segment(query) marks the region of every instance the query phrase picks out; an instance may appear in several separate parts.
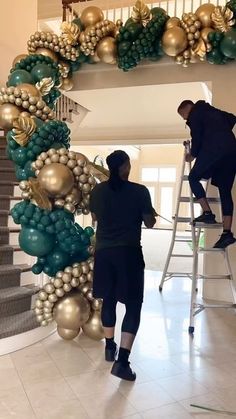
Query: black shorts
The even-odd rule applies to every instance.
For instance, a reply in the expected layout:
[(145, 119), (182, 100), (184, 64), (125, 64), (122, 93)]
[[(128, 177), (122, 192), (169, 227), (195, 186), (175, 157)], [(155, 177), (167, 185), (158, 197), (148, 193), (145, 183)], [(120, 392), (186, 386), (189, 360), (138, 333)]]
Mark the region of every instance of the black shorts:
[(117, 301), (125, 304), (130, 300), (136, 300), (140, 302), (143, 302), (144, 282), (144, 270), (145, 266), (141, 247), (116, 246), (118, 247), (102, 249), (95, 252), (94, 274), (93, 285), (93, 294), (94, 298), (105, 298), (109, 295), (114, 295)]

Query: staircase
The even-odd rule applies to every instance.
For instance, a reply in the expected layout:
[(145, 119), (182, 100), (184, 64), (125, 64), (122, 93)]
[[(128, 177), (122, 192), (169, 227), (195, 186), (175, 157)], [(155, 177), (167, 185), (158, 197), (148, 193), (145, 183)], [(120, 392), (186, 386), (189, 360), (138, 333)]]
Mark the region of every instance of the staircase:
[(20, 229), (19, 225), (15, 225), (10, 215), (10, 210), (15, 203), (21, 200), (20, 192), (16, 192), (18, 183), (16, 179), (13, 163), (7, 159), (5, 151), (6, 147), (6, 139), (0, 134), (0, 339), (16, 335), (36, 328), (40, 325), (36, 321), (35, 314), (31, 308), (34, 297), (38, 289), (32, 282), (34, 276), (30, 272), (30, 265), (22, 263), (26, 258), (18, 245), (18, 236)]

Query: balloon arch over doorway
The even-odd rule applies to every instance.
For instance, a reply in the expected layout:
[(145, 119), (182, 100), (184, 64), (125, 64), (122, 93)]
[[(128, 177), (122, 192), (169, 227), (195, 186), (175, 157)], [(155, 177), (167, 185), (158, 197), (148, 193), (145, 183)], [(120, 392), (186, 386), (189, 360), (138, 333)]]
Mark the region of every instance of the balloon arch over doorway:
[(113, 22), (105, 19), (102, 10), (93, 6), (85, 8), (80, 16), (71, 22), (62, 22), (60, 36), (47, 32), (36, 32), (30, 36), (28, 43), (28, 55), (24, 54), (16, 57), (11, 68), (6, 86), (0, 89), (0, 125), (7, 133), (7, 155), (14, 163), (22, 194), (22, 201), (14, 206), (11, 212), (14, 222), (22, 226), (19, 238), (20, 246), (27, 254), (37, 257), (37, 262), (31, 267), (34, 275), (43, 272), (51, 278), (39, 292), (35, 305), (35, 313), (40, 324), (44, 326), (56, 319), (60, 336), (66, 339), (72, 339), (78, 335), (81, 327), (86, 335), (95, 339), (104, 338), (100, 317), (102, 301), (93, 298), (92, 289), (93, 272), (94, 232), (91, 227), (82, 228), (75, 220), (75, 214), (89, 214), (89, 194), (97, 182), (107, 179), (109, 174), (103, 167), (91, 162), (82, 154), (70, 151), (70, 131), (65, 122), (56, 120), (55, 105), (61, 94), (60, 90), (69, 91), (73, 86), (73, 74), (78, 71), (84, 63), (95, 65), (100, 62), (116, 66), (123, 71), (128, 71), (135, 67), (144, 59), (156, 61), (167, 55), (173, 57), (177, 64), (187, 66), (205, 60), (212, 64), (226, 64), (236, 58), (236, 0), (230, 0), (224, 8), (207, 3), (200, 6), (195, 13), (185, 13), (181, 19), (168, 16), (165, 10), (158, 7), (151, 9), (141, 1), (137, 1), (133, 8), (132, 16), (124, 23), (120, 20)]

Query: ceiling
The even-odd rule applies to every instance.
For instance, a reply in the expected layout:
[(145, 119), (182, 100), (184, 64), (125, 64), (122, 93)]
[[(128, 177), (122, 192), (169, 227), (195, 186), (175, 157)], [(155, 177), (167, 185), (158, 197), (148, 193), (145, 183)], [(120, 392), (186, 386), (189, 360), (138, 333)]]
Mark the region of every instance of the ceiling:
[(73, 137), (81, 142), (100, 143), (114, 142), (114, 140), (125, 143), (142, 143), (142, 141), (151, 143), (160, 142), (159, 140), (170, 140), (173, 142), (177, 142), (189, 134), (186, 130), (184, 121), (179, 117), (176, 110), (181, 101), (185, 99), (190, 99), (194, 101), (201, 99), (211, 102), (211, 94), (208, 83), (182, 83), (167, 85), (142, 86), (136, 87), (75, 91), (67, 92), (67, 95), (89, 111), (78, 127), (77, 123), (73, 128)]

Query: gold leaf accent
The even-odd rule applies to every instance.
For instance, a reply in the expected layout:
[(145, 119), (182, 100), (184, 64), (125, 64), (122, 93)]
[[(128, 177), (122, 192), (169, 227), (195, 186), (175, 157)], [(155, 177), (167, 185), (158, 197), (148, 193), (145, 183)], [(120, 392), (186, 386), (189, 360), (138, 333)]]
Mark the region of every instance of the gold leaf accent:
[(43, 96), (47, 95), (53, 87), (54, 86), (54, 82), (52, 78), (50, 77), (48, 78), (44, 78), (39, 82), (36, 83), (36, 87), (41, 94)]
[(91, 162), (89, 162), (89, 164), (87, 166), (89, 169), (90, 174), (93, 176), (101, 182), (107, 181), (109, 177), (109, 170), (108, 170), (101, 166)]
[(235, 23), (235, 19), (233, 19), (233, 11), (232, 11), (227, 7), (217, 6), (212, 14), (212, 18), (213, 24), (215, 29), (219, 30), (221, 32), (227, 32)]
[(192, 52), (195, 57), (195, 55), (198, 56), (202, 61), (204, 60), (206, 56), (207, 48), (206, 44), (202, 38), (200, 38), (197, 43), (192, 49)]
[(78, 26), (77, 25), (73, 23), (63, 22), (61, 26), (62, 34), (62, 39), (69, 45), (73, 45), (77, 44), (79, 35), (80, 35), (80, 30)]
[(29, 141), (30, 137), (35, 131), (37, 127), (34, 119), (30, 117), (26, 116), (22, 117), (21, 115), (20, 117), (16, 119), (13, 123), (13, 137), (14, 139), (19, 145), (24, 147), (28, 142)]
[(42, 187), (41, 186), (38, 180), (34, 178), (29, 178), (28, 182), (31, 190), (32, 192), (32, 197), (40, 208), (51, 210), (52, 209), (52, 205), (46, 193)]
[(133, 8), (133, 11), (131, 16), (134, 21), (136, 22), (140, 22), (144, 25), (149, 21), (150, 17), (150, 10), (146, 4), (141, 0), (137, 0)]

